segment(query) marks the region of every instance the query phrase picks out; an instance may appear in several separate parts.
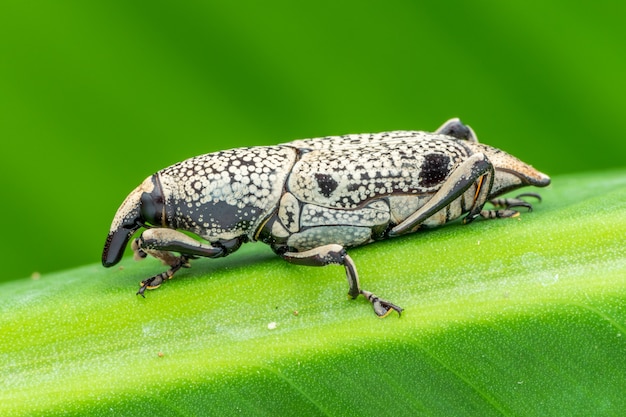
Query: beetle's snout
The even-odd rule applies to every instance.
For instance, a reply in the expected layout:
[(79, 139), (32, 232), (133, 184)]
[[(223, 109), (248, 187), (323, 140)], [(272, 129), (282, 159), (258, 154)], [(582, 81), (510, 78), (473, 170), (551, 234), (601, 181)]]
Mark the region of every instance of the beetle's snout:
[(160, 215), (162, 208), (162, 194), (156, 176), (150, 176), (141, 185), (131, 192), (119, 208), (114, 218), (108, 235), (105, 243), (102, 255), (102, 264), (106, 267), (110, 267), (118, 263), (121, 259), (128, 243), (133, 234), (147, 222), (152, 223), (156, 220), (160, 220)]
[(110, 267), (118, 263), (122, 257), (124, 250), (135, 231), (141, 227), (137, 225), (136, 227), (122, 230), (117, 230), (108, 234), (102, 256), (102, 264), (106, 267)]
[(135, 194), (136, 190), (129, 195), (117, 212), (112, 223), (111, 228), (107, 237), (102, 255), (102, 262), (105, 267), (113, 266), (119, 262), (129, 241), (132, 236), (140, 227), (140, 204), (139, 200)]

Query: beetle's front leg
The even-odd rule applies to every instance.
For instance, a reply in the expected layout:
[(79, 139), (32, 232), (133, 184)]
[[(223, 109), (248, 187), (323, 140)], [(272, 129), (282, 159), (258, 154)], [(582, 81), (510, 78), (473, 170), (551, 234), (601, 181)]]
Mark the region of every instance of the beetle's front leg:
[[(199, 256), (212, 258), (224, 256), (238, 249), (242, 242), (238, 240), (230, 241), (214, 246), (200, 242), (176, 230), (164, 228), (153, 228), (144, 231), (139, 237), (133, 241), (132, 246), (136, 259), (142, 259), (149, 255), (161, 260), (165, 264), (171, 267), (168, 270), (142, 281), (141, 286), (137, 294), (143, 296), (145, 290), (158, 288), (164, 280), (171, 279), (180, 268), (190, 268), (189, 260)], [(181, 256), (176, 256), (171, 252), (178, 252)]]
[(310, 250), (299, 252), (285, 252), (275, 249), (278, 254), (287, 261), (294, 264), (310, 266), (324, 266), (333, 264), (344, 265), (349, 286), (349, 294), (353, 299), (362, 294), (372, 305), (376, 314), (380, 317), (385, 317), (393, 311), (395, 311), (400, 315), (403, 310), (402, 308), (388, 301), (381, 299), (372, 293), (361, 289), (359, 283), (358, 275), (353, 261), (347, 254), (345, 249), (341, 245), (335, 244), (321, 246)]

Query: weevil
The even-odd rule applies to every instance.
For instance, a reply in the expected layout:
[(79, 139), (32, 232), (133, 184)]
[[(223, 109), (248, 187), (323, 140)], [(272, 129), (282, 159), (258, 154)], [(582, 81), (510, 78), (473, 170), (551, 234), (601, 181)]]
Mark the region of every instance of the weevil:
[[(415, 232), (419, 229), (439, 226), (463, 216), (466, 224), (480, 216), (487, 219), (514, 217), (520, 213), (514, 208), (523, 207), (531, 211), (532, 205), (520, 197), (539, 195), (523, 194), (515, 198), (500, 198), (505, 193), (524, 186), (544, 187), (550, 183), (550, 178), (522, 161), (498, 149), (479, 143), (473, 130), (456, 118), (448, 121), (432, 133), (421, 131), (394, 131), (371, 134), (356, 134), (297, 140), (274, 146), (261, 146), (226, 150), (194, 157), (161, 170), (145, 179), (123, 202), (113, 219), (102, 254), (103, 265), (109, 267), (119, 262), (129, 241), (140, 228), (146, 229), (130, 244), (138, 260), (150, 255), (161, 260), (170, 269), (141, 281), (137, 294), (143, 296), (146, 289), (155, 289), (182, 268), (190, 267), (190, 260), (200, 257), (216, 258), (230, 255), (244, 243), (259, 241), (269, 245), (278, 256), (293, 264), (311, 266), (342, 265), (345, 269), (351, 298), (363, 296), (371, 303), (376, 314), (383, 317), (394, 311), (399, 314), (404, 310), (395, 304), (361, 288), (355, 264), (345, 249)], [(491, 209), (483, 209), (487, 201), (495, 206)]]

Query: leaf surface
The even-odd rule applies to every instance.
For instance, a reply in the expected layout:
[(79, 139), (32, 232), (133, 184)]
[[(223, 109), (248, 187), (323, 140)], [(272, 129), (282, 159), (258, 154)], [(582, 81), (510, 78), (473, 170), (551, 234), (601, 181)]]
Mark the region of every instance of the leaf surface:
[(363, 287), (406, 308), (402, 315), (379, 320), (364, 299), (349, 300), (342, 267), (308, 268), (286, 264), (262, 244), (251, 244), (226, 259), (200, 260), (144, 299), (134, 295), (138, 281), (163, 270), (153, 259), (138, 263), (124, 258), (120, 268), (105, 269), (97, 265), (0, 285), (0, 415), (7, 415), (283, 415), (484, 415), (611, 415), (625, 410), (626, 372), (626, 171), (557, 177), (542, 194), (544, 201), (517, 218), (454, 224), (351, 250)]

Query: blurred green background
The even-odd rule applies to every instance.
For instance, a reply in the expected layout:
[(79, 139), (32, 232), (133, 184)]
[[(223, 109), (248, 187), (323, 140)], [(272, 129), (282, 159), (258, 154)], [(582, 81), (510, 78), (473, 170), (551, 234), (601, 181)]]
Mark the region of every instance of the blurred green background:
[(2, 192), (0, 210), (3, 226), (0, 248), (4, 259), (2, 281), (100, 261), (102, 247), (113, 215), (125, 196), (150, 173), (191, 156), (234, 146), (269, 144), (305, 137), (401, 129), (433, 130), (448, 118), (457, 116), (474, 128), (481, 141), (506, 150), (551, 175), (570, 172), (625, 167), (626, 52), (625, 3), (616, 1), (575, 2), (429, 1), (237, 1), (3, 0), (0, 6), (0, 134), (4, 150), (0, 173)]

